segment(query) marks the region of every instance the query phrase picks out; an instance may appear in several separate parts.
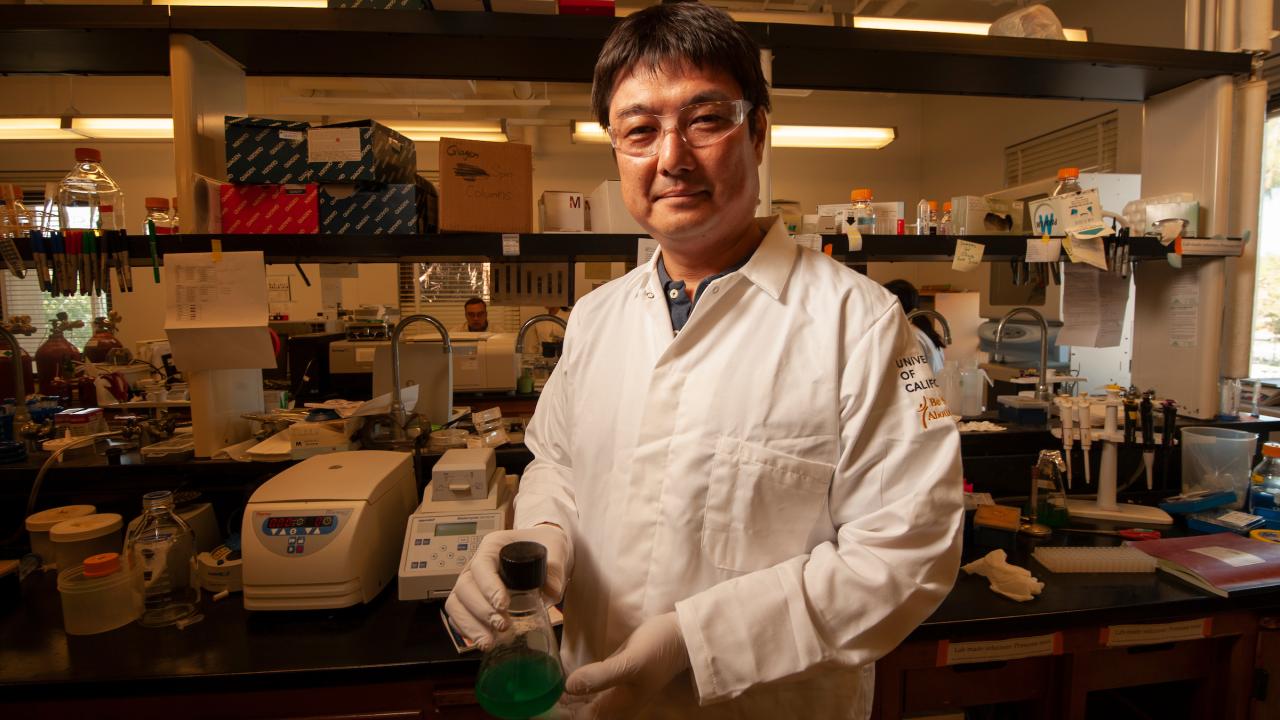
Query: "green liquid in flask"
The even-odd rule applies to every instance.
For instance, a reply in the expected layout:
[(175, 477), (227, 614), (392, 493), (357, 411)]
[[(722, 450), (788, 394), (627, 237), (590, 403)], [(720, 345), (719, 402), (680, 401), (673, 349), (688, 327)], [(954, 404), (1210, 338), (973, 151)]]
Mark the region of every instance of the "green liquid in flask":
[(476, 681), (476, 698), (489, 714), (508, 720), (522, 719), (550, 710), (564, 691), (564, 677), (558, 660), (544, 652), (522, 650), (496, 660), (482, 671)]
[(563, 692), (563, 674), (558, 660), (544, 653), (532, 650), (524, 649), (502, 658), (496, 658), (482, 671), (477, 680), (476, 693), (479, 703), (486, 712), (505, 720), (519, 720), (533, 717), (553, 707)]

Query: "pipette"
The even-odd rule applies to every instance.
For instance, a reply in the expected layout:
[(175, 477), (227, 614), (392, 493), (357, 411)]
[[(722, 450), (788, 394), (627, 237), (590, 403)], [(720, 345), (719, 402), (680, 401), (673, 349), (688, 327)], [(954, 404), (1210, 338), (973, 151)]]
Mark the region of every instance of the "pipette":
[(1070, 395), (1060, 395), (1055, 398), (1059, 411), (1066, 469), (1066, 484), (1069, 489), (1072, 485), (1072, 449), (1074, 440), (1073, 433), (1073, 420), (1074, 408), (1072, 399)]
[(1143, 452), (1146, 475), (1147, 489), (1153, 489), (1153, 470), (1155, 445), (1154, 434), (1153, 402), (1154, 390), (1149, 390), (1143, 393), (1140, 405), (1140, 414), (1143, 437)]
[(1079, 423), (1081, 446), (1084, 461), (1083, 466), (1086, 485), (1091, 484), (1091, 459), (1090, 452), (1092, 441), (1092, 426), (1090, 408), (1091, 403), (1088, 395), (1083, 393), (1076, 398), (1075, 403), (1079, 413)]

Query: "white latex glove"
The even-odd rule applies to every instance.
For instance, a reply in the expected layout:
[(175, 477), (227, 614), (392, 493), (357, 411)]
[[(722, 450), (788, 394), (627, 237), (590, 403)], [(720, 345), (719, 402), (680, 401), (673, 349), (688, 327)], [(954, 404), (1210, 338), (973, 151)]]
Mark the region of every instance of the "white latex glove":
[(1007, 556), (1004, 550), (993, 550), (981, 559), (962, 566), (962, 570), (970, 574), (978, 574), (988, 578), (991, 591), (1017, 601), (1029, 601), (1043, 590), (1045, 583), (1039, 582), (1027, 569), (1007, 563)]
[(509, 543), (521, 541), (531, 541), (543, 545), (547, 551), (547, 571), (542, 593), (548, 603), (558, 602), (562, 596), (573, 564), (572, 548), (565, 531), (555, 525), (540, 525), (533, 528), (493, 532), (484, 536), (471, 560), (460, 574), (445, 605), (446, 612), (463, 635), (486, 650), (492, 642), (492, 631), (505, 629), (510, 620), (504, 615), (509, 605), (509, 594), (499, 575), (501, 549)]
[(674, 677), (689, 667), (689, 655), (674, 611), (648, 619), (642, 623), (616, 652), (607, 659), (580, 667), (567, 678), (560, 708), (575, 720), (623, 720), (637, 716)]

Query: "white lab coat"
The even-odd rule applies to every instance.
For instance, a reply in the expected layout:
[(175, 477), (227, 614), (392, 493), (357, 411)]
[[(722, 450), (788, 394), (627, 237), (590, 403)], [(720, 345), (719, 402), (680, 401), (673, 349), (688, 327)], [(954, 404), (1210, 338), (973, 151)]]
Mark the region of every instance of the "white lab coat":
[(941, 602), (955, 580), (959, 564), (962, 489), (958, 434), (894, 295), (820, 253), (798, 248), (774, 218), (760, 247), (742, 269), (717, 280), (704, 292), (684, 330), (674, 337), (653, 261), (587, 295), (575, 308), (561, 361), (545, 388), (525, 438), (536, 459), (526, 469), (516, 503), (516, 527), (552, 521), (569, 531), (576, 559), (566, 596), (562, 657), (567, 672), (610, 655), (644, 619), (675, 609), (691, 660), (691, 673), (676, 677), (646, 718), (856, 718), (870, 712), (874, 661), (892, 649)]

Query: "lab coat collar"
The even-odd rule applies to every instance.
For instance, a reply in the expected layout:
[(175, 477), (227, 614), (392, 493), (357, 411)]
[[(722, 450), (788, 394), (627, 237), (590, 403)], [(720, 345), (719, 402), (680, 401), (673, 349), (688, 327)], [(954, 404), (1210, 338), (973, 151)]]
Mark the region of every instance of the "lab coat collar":
[[(766, 233), (760, 244), (747, 262), (737, 271), (775, 300), (779, 298), (792, 269), (797, 251), (797, 245), (788, 235), (781, 217), (777, 215), (763, 218), (756, 218), (757, 226)], [(660, 244), (645, 266), (644, 282), (641, 292), (661, 296), (663, 292), (657, 271), (657, 263), (662, 251)]]

